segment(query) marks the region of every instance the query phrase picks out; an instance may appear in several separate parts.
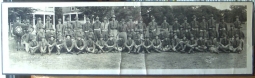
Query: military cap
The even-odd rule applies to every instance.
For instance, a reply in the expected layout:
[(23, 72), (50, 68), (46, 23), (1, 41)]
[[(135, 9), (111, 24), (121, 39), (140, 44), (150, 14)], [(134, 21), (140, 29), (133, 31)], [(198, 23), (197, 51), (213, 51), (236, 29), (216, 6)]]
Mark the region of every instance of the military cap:
[(75, 19), (79, 19), (78, 16), (75, 16), (74, 20)]
[(187, 17), (184, 17), (184, 20), (187, 20)]
[(98, 15), (96, 18), (97, 19), (99, 19)]
[(112, 14), (112, 18), (115, 18), (117, 16), (113, 15)]
[(132, 37), (132, 35), (130, 34), (128, 34), (127, 37)]
[(16, 17), (16, 20), (20, 20), (20, 18), (18, 17)]
[(120, 20), (123, 22), (126, 20), (122, 19)]
[(91, 20), (88, 18), (86, 18), (86, 20)]
[(209, 15), (212, 17), (213, 17), (213, 14)]
[(202, 19), (205, 19), (205, 16), (202, 16)]
[(129, 19), (132, 19), (134, 17), (130, 16), (129, 15)]
[(49, 20), (47, 21), (51, 20), (50, 15), (49, 17), (48, 15), (46, 20)]
[(104, 17), (104, 20), (108, 19), (106, 18), (108, 17)]
[(88, 38), (92, 38), (92, 37), (91, 33), (89, 36), (88, 34)]
[(49, 36), (55, 38), (55, 36), (53, 35), (51, 35)]
[(143, 21), (143, 18), (138, 19), (141, 21)]
[(59, 17), (58, 21), (62, 21), (61, 17), (60, 19)]
[(108, 36), (110, 37), (115, 37), (112, 35), (112, 34)]
[(239, 16), (236, 16), (236, 18), (239, 18)]
[(194, 14), (192, 18), (196, 18), (196, 14), (195, 16)]
[(237, 35), (236, 33), (235, 37), (239, 37), (238, 33)]
[(155, 19), (155, 17), (153, 16), (150, 17), (153, 19)]
[(176, 18), (173, 20), (177, 21), (179, 19)]
[(164, 21), (165, 20), (168, 18), (164, 17)]
[(71, 37), (71, 34), (67, 34), (66, 37), (69, 36)]
[(40, 16), (38, 19), (39, 20), (41, 20)]

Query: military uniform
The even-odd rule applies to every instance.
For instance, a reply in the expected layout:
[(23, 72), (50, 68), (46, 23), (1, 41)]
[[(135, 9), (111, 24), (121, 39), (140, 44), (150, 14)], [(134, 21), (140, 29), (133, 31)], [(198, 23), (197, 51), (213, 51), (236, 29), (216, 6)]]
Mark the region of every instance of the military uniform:
[(188, 29), (189, 31), (191, 27), (190, 25), (187, 21), (187, 16), (186, 18), (185, 16), (184, 21), (182, 24), (184, 30)]
[(64, 32), (63, 33), (64, 29), (64, 25), (61, 23), (61, 19), (58, 19), (58, 24), (56, 25), (57, 35), (63, 36)]
[(51, 30), (47, 32), (46, 33), (46, 40), (50, 40), (48, 39), (52, 36), (50, 35), (54, 35), (55, 37), (56, 34), (53, 28), (52, 28), (48, 30)]
[[(104, 52), (104, 46), (106, 45), (104, 40), (103, 39), (102, 35), (98, 36), (100, 37), (100, 40), (97, 41), (96, 44), (99, 50), (99, 51), (103, 52)], [(99, 53), (100, 53), (101, 52), (99, 52)]]
[(74, 28), (73, 27), (73, 26), (68, 18), (67, 17), (67, 22), (65, 23), (64, 30), (65, 33), (63, 34), (66, 34), (66, 32), (72, 32)]
[(109, 23), (107, 23), (107, 18), (105, 16), (104, 20), (105, 21), (101, 23), (101, 25), (102, 37), (105, 41), (108, 40), (108, 33), (109, 35), (108, 27)]
[(193, 35), (191, 35), (191, 38), (184, 47), (183, 50), (186, 51), (187, 49), (188, 53), (189, 53), (193, 52), (195, 48), (197, 45), (197, 40), (195, 40)]
[(224, 27), (225, 30), (228, 30), (227, 23), (225, 22), (223, 17), (220, 19), (222, 20), (219, 24), (218, 31), (222, 31)]
[[(71, 35), (70, 34), (68, 35), (66, 35), (66, 38), (64, 42), (64, 48), (68, 51), (65, 53), (69, 53), (73, 54), (71, 51), (73, 50), (74, 44), (72, 39), (71, 39)], [(67, 38), (69, 36), (70, 38), (69, 39)]]
[(82, 25), (79, 21), (78, 19), (79, 19), (77, 15), (75, 18), (75, 20), (76, 20), (73, 24), (75, 30), (82, 29)]
[(115, 51), (116, 43), (114, 39), (112, 38), (115, 36), (111, 35), (110, 36), (112, 39), (107, 40), (106, 45), (107, 50), (108, 52)]
[(227, 52), (229, 49), (229, 41), (226, 37), (226, 34), (222, 35), (225, 37), (219, 41), (221, 42), (218, 44), (220, 44), (219, 49), (220, 51)]
[(129, 33), (128, 35), (128, 39), (125, 43), (126, 48), (127, 46), (128, 52), (129, 53), (133, 50), (134, 42), (132, 39), (131, 35)]
[(33, 40), (29, 42), (29, 51), (33, 56), (34, 54), (38, 49), (40, 45), (39, 44), (36, 40), (36, 37), (35, 39), (36, 36), (33, 36)]
[(198, 29), (199, 28), (192, 28), (191, 34), (192, 33), (193, 34), (195, 39), (198, 38), (199, 38), (200, 32)]
[(51, 53), (51, 51), (55, 48), (56, 44), (56, 39), (55, 38), (56, 36), (55, 35), (51, 35), (49, 40), (47, 41), (48, 43), (48, 51), (50, 55)]
[(122, 19), (122, 20), (118, 27), (118, 31), (119, 33), (118, 34), (120, 38), (121, 36), (124, 40), (125, 42), (127, 39), (127, 24), (126, 24), (124, 19)]
[(143, 29), (145, 28), (142, 28), (146, 26), (145, 23), (141, 22), (143, 21), (141, 17), (140, 22), (140, 24), (139, 22), (135, 28), (135, 31), (139, 33), (137, 34), (140, 34), (140, 38), (143, 38)]
[(230, 51), (240, 53), (242, 50), (241, 43), (243, 42), (237, 37), (239, 37), (236, 33), (235, 38), (235, 39), (230, 42), (230, 48), (231, 46)]
[(123, 51), (123, 50), (125, 47), (125, 40), (123, 38), (119, 38), (117, 41), (116, 50), (120, 51), (119, 52)]
[(132, 20), (132, 16), (129, 17), (130, 21), (127, 22), (127, 34), (131, 33), (131, 30), (134, 30), (135, 25)]
[(241, 38), (240, 39), (244, 40), (245, 37), (244, 32), (243, 33), (240, 29), (236, 29), (236, 34), (239, 34), (237, 35)]
[(95, 46), (96, 48), (94, 41), (92, 40), (93, 36), (91, 35), (89, 35), (89, 41), (88, 39), (86, 43), (87, 43), (86, 51), (91, 53), (95, 53)]
[[(109, 26), (110, 34), (114, 36), (113, 39), (117, 39), (118, 30), (117, 32), (118, 25), (118, 21), (116, 20), (112, 20), (109, 24)], [(115, 18), (115, 15), (113, 15), (112, 18)]]
[(203, 52), (201, 51), (206, 51), (207, 49), (206, 44), (206, 40), (202, 38), (202, 37), (201, 35), (199, 40), (197, 40), (197, 47), (195, 49), (198, 51)]
[(228, 30), (227, 35), (228, 33), (228, 38), (234, 38), (236, 34), (236, 31), (232, 25), (231, 24), (231, 28), (232, 29)]
[(214, 29), (216, 28), (213, 28), (212, 30), (207, 33), (209, 33), (209, 37), (218, 38), (219, 36), (218, 32)]
[(225, 36), (222, 34), (228, 34), (228, 31), (227, 30), (223, 30), (220, 32), (218, 33), (222, 35), (218, 38), (223, 38)]
[(29, 52), (29, 44), (31, 40), (32, 42), (33, 38), (33, 34), (30, 32), (27, 33), (22, 36), (23, 45), (25, 45), (25, 48), (26, 52)]
[(59, 55), (61, 50), (63, 49), (64, 45), (63, 41), (64, 43), (63, 38), (63, 36), (59, 36), (59, 34), (56, 42), (57, 53), (55, 54)]
[(29, 32), (29, 28), (33, 27), (32, 26), (30, 23), (30, 22), (27, 18), (25, 25), (24, 24), (22, 28), (24, 33), (28, 33)]
[[(237, 20), (234, 22), (235, 28), (240, 29), (242, 28), (241, 23), (241, 21)], [(239, 19), (238, 15), (237, 17), (236, 15), (236, 19)]]
[(209, 29), (215, 28), (216, 30), (216, 22), (213, 18), (213, 14), (211, 14), (211, 19), (208, 20), (208, 25)]
[(148, 53), (150, 53), (149, 49), (151, 48), (152, 44), (151, 40), (149, 40), (149, 35), (145, 35), (145, 40), (143, 42), (143, 50), (144, 50)]
[(92, 31), (92, 25), (89, 21), (89, 18), (86, 19), (87, 22), (84, 24), (82, 30), (83, 28), (84, 33), (84, 37), (87, 39), (89, 38), (87, 38), (89, 35), (90, 31)]
[(173, 46), (172, 50), (175, 51), (178, 49), (178, 46), (180, 42), (180, 38), (179, 40), (178, 37), (175, 31), (174, 33), (174, 38), (170, 41), (172, 41), (172, 46)]
[[(85, 41), (82, 37), (83, 37), (83, 34), (79, 34), (78, 36), (77, 34), (77, 38), (75, 42), (75, 45), (74, 45), (77, 51), (78, 51), (77, 54), (77, 55), (82, 52), (83, 54), (82, 50), (83, 51), (85, 47), (86, 46)], [(82, 32), (81, 31), (81, 33), (82, 33)]]
[(161, 31), (169, 31), (170, 30), (170, 26), (168, 22), (166, 22), (166, 17), (164, 17), (164, 21), (161, 25)]
[(153, 47), (153, 48), (156, 52), (160, 52), (160, 51), (162, 47), (162, 43), (160, 39), (159, 40), (158, 36), (155, 37), (157, 38), (152, 41)]
[(49, 16), (48, 16), (46, 20), (45, 27), (46, 32), (52, 29), (53, 27), (52, 28), (53, 24), (51, 22), (50, 24), (50, 20), (51, 20)]
[(40, 43), (40, 51), (42, 56), (44, 53), (46, 53), (46, 51), (48, 43), (46, 39), (44, 38), (46, 37), (42, 37), (42, 41)]
[(186, 29), (184, 33), (183, 31), (184, 36), (188, 39), (192, 38), (191, 37), (191, 33), (192, 34), (189, 30), (190, 29)]
[(207, 31), (202, 31), (200, 30), (199, 36), (202, 36), (203, 39), (208, 39), (209, 37), (209, 35)]
[(98, 36), (101, 35), (101, 28), (100, 30), (101, 26), (101, 22), (99, 21), (99, 17), (96, 17), (97, 21), (93, 24), (93, 28), (92, 28), (94, 31), (94, 36), (97, 38), (94, 40), (98, 40), (99, 39)]
[(157, 35), (157, 31), (159, 30), (157, 30), (158, 26), (157, 28), (157, 22), (156, 24), (155, 19), (156, 18), (152, 17), (153, 22), (152, 20), (149, 24), (149, 30), (151, 39), (152, 39)]
[(203, 15), (202, 19), (204, 20), (200, 23), (199, 28), (200, 32), (203, 36), (203, 38), (209, 38), (209, 33), (207, 32), (208, 30), (208, 24), (205, 20), (205, 17)]
[(84, 34), (82, 30), (83, 29), (79, 29), (75, 31), (75, 35), (76, 39), (80, 36), (83, 36), (81, 38), (85, 37), (84, 36)]
[[(45, 29), (45, 28), (43, 24), (42, 22), (41, 24), (41, 18), (38, 18), (36, 26), (36, 32), (37, 34), (40, 30), (41, 29)], [(40, 22), (39, 23), (39, 21), (40, 21)]]
[(193, 15), (193, 19), (194, 19), (191, 23), (191, 28), (194, 29), (198, 29), (199, 23), (196, 19), (196, 17), (197, 16)]
[(173, 29), (172, 27), (173, 31), (176, 31), (180, 29), (179, 26), (180, 28), (180, 24), (178, 23), (178, 19), (176, 18), (174, 19), (175, 21), (173, 25)]
[(217, 52), (218, 54), (218, 42), (216, 38), (214, 37), (212, 37), (206, 41), (207, 49), (211, 52)]
[(178, 39), (183, 39), (184, 36), (185, 38), (185, 35), (183, 31), (177, 31), (176, 34), (178, 37)]
[(37, 38), (36, 36), (37, 40), (37, 41), (41, 42), (43, 37), (44, 39), (45, 37), (45, 31), (44, 33), (43, 29), (39, 29), (41, 30), (37, 33)]
[(140, 33), (136, 33), (135, 37), (134, 38), (135, 45), (134, 46), (134, 51), (135, 53), (139, 53), (141, 49), (142, 43), (142, 41), (140, 37)]
[(169, 40), (169, 35), (167, 34), (163, 36), (165, 36), (165, 37), (162, 41), (162, 49), (161, 50), (165, 52), (170, 51), (172, 49), (172, 45), (170, 44), (172, 44), (170, 38)]

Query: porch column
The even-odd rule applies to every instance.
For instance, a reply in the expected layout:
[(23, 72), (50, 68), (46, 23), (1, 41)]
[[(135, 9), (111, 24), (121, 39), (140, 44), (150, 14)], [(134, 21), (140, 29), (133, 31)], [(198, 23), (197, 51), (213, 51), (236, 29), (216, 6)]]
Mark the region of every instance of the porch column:
[(55, 31), (56, 26), (55, 28), (55, 15), (51, 15), (53, 16), (53, 28)]
[(86, 15), (84, 15), (84, 23), (86, 23)]
[(33, 14), (33, 27), (36, 28), (35, 23), (35, 18), (36, 20), (35, 14)]
[(45, 13), (44, 16), (42, 17), (44, 17), (43, 21), (44, 23), (44, 27), (45, 25)]
[(71, 21), (71, 14), (69, 14), (69, 21)]
[(63, 20), (63, 24), (65, 20), (65, 15), (63, 15), (62, 22)]

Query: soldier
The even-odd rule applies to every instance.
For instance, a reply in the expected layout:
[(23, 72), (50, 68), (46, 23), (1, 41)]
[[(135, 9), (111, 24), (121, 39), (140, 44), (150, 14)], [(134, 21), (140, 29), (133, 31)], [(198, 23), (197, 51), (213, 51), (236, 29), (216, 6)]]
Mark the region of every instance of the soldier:
[(44, 29), (39, 29), (41, 30), (37, 33), (37, 37), (36, 37), (38, 42), (41, 43), (43, 36), (45, 39), (45, 34)]
[(75, 25), (73, 25), (75, 30), (82, 29), (82, 25), (79, 21), (79, 19), (77, 15), (76, 15), (75, 19), (74, 17), (75, 21), (73, 24)]
[(127, 34), (130, 34), (132, 29), (134, 29), (135, 24), (134, 23), (132, 20), (133, 19), (132, 16), (129, 16), (129, 21), (127, 23)]
[(210, 30), (209, 33), (209, 37), (218, 38), (219, 36), (218, 32), (214, 29), (216, 28), (212, 28), (211, 32)]
[(49, 53), (48, 54), (50, 55), (52, 50), (55, 48), (56, 44), (56, 42), (55, 35), (51, 35), (49, 40), (47, 41), (48, 43), (48, 51)]
[(192, 28), (191, 34), (192, 33), (193, 34), (195, 39), (199, 38), (200, 32), (198, 29), (199, 28)]
[(228, 30), (227, 24), (224, 20), (224, 17), (222, 17), (221, 19), (221, 23), (220, 21), (218, 28), (218, 31), (221, 32), (222, 32), (224, 27), (225, 30)]
[(227, 38), (226, 34), (223, 34), (223, 39), (220, 40), (219, 46), (219, 50), (224, 52), (228, 52), (229, 50), (229, 40)]
[(189, 42), (189, 40), (184, 36), (182, 40), (181, 38), (180, 44), (181, 48), (181, 52), (185, 52), (185, 48), (184, 48)]
[(185, 16), (184, 21), (182, 24), (184, 30), (190, 30), (190, 28), (191, 28), (189, 23), (187, 21), (187, 16), (186, 18)]
[(109, 30), (111, 35), (113, 35), (113, 39), (116, 39), (117, 37), (118, 32), (117, 31), (118, 26), (118, 22), (119, 21), (115, 20), (115, 15), (113, 15), (112, 18), (112, 20), (109, 24)]
[[(224, 27), (221, 32), (218, 33), (222, 35), (219, 37), (220, 39), (224, 37), (223, 33), (224, 34), (228, 34), (228, 32)], [(212, 31), (212, 30), (211, 29), (211, 31)]]
[(63, 34), (68, 34), (65, 32), (73, 32), (73, 25), (71, 23), (71, 19), (70, 21), (69, 17), (66, 18), (66, 23), (64, 27), (64, 31), (65, 33)]
[(41, 57), (45, 52), (46, 54), (47, 44), (48, 43), (44, 36), (43, 35), (42, 40), (40, 43), (40, 47)]
[[(201, 33), (208, 33), (206, 32), (208, 29), (208, 23), (206, 21), (204, 16), (202, 16), (202, 20), (203, 19), (201, 23), (200, 24), (200, 28), (199, 26), (200, 30), (199, 28), (200, 32)], [(209, 35), (207, 34), (206, 34), (207, 36)]]
[(149, 24), (149, 30), (151, 39), (154, 39), (152, 38), (156, 37), (157, 33), (157, 22), (156, 24), (155, 19), (156, 18), (152, 17), (151, 16), (152, 20)]
[(161, 46), (162, 44), (162, 43), (160, 39), (159, 40), (158, 36), (155, 37), (157, 38), (152, 41), (153, 47), (154, 50), (159, 53), (162, 52), (159, 50), (163, 47)]
[(174, 32), (177, 32), (180, 28), (179, 29), (180, 25), (178, 22), (178, 19), (176, 18), (173, 20), (175, 21), (173, 25), (173, 28), (172, 28)]
[(20, 18), (18, 17), (17, 16), (16, 21), (13, 25), (12, 30), (14, 36), (15, 34), (14, 38), (16, 41), (17, 45), (16, 50), (17, 48), (17, 51), (21, 49), (21, 38), (24, 33), (22, 29), (23, 24), (20, 22)]
[(44, 29), (44, 26), (42, 22), (40, 16), (37, 21), (36, 28), (36, 34), (41, 30), (39, 29)]
[(164, 52), (170, 51), (172, 49), (172, 45), (170, 44), (172, 44), (170, 38), (169, 40), (169, 35), (167, 34), (163, 35), (165, 36), (163, 40), (162, 41), (162, 49), (160, 49)]
[(72, 39), (71, 38), (72, 35), (68, 34), (67, 36), (66, 34), (66, 38), (64, 42), (64, 47), (67, 51), (66, 54), (71, 53), (69, 54), (73, 54), (72, 49), (73, 51), (74, 44)]
[(22, 43), (25, 47), (25, 51), (28, 52), (29, 52), (29, 45), (30, 41), (34, 40), (32, 39), (33, 37), (33, 33), (32, 35), (33, 28), (31, 27), (26, 31), (28, 32), (24, 34), (21, 39), (22, 39)]
[(65, 32), (65, 36), (64, 34), (65, 38), (68, 34), (72, 40), (73, 39), (75, 38), (75, 33), (73, 32), (74, 31), (69, 28), (68, 27), (66, 31)]
[(206, 51), (207, 49), (206, 44), (206, 40), (204, 39), (203, 38), (201, 35), (197, 41), (197, 47), (194, 49), (200, 52)]
[(125, 42), (127, 39), (127, 24), (126, 24), (124, 19), (122, 19), (122, 20), (118, 27), (118, 33), (119, 31), (118, 35), (120, 35), (117, 37), (122, 37), (124, 40)]
[(26, 22), (24, 26), (23, 24), (22, 30), (23, 28), (24, 33), (28, 33), (29, 32), (29, 28), (33, 27), (32, 26), (30, 23), (29, 19), (28, 19), (24, 22)]
[(110, 35), (109, 38), (110, 36), (109, 40), (107, 40), (106, 44), (107, 52), (111, 52), (111, 51), (115, 52), (116, 50), (115, 51), (116, 43), (114, 39), (113, 40), (114, 35)]
[(230, 30), (227, 31), (228, 37), (229, 39), (233, 40), (235, 37), (236, 31), (233, 26), (232, 24), (230, 27)]
[(59, 17), (58, 22), (57, 26), (56, 24), (57, 35), (61, 35), (62, 36), (64, 32), (62, 31), (64, 31), (64, 27), (62, 23), (60, 22), (62, 21)]
[[(167, 36), (169, 36), (169, 32), (167, 31), (162, 31), (161, 33), (160, 31), (159, 38), (160, 40), (164, 40), (166, 37)], [(168, 38), (169, 37), (167, 37), (167, 38)]]
[(33, 35), (33, 36), (32, 40), (33, 39), (29, 44), (29, 51), (33, 56), (34, 54), (38, 49), (40, 46), (38, 42), (36, 40), (36, 36)]
[(101, 26), (101, 22), (99, 21), (99, 17), (97, 15), (96, 20), (97, 21), (93, 24), (93, 28), (92, 28), (94, 31), (94, 35), (96, 39), (94, 40), (97, 41), (99, 39), (98, 36), (101, 35), (101, 28), (100, 30)]
[(46, 32), (46, 40), (48, 41), (49, 40), (51, 35), (54, 35), (55, 37), (56, 34), (53, 28), (52, 28), (47, 31), (49, 32)]
[(129, 53), (133, 50), (134, 42), (132, 39), (131, 35), (129, 33), (128, 38), (128, 39), (125, 43), (126, 48), (128, 49), (128, 53)]
[(189, 54), (192, 52), (194, 52), (194, 50), (197, 45), (197, 40), (195, 40), (193, 35), (191, 35), (191, 38), (188, 42), (184, 47), (183, 49), (184, 51), (187, 50)]
[(241, 44), (242, 42), (239, 38), (238, 34), (236, 34), (235, 37), (235, 39), (230, 42), (230, 51), (234, 52), (239, 53), (242, 51), (242, 45)]
[(236, 31), (235, 31), (237, 35), (238, 33), (238, 37), (243, 41), (245, 37), (245, 36), (242, 30), (237, 28), (236, 27)]
[(76, 40), (79, 36), (83, 36), (80, 38), (83, 38), (84, 34), (82, 30), (83, 29), (77, 29), (75, 32)]
[(239, 16), (236, 16), (236, 21), (234, 22), (235, 28), (240, 29), (242, 28), (241, 23), (241, 21), (239, 21)]
[(219, 53), (218, 49), (218, 45), (217, 38), (212, 36), (206, 41), (207, 45), (206, 43), (207, 47), (207, 49), (211, 52), (215, 53)]
[(196, 20), (196, 16), (194, 14), (192, 18), (194, 19), (193, 20), (191, 23), (191, 28), (194, 29), (198, 29), (198, 25), (199, 25), (198, 21)]
[[(101, 39), (96, 42), (96, 46), (97, 46), (99, 50), (98, 53), (105, 53), (104, 52), (105, 41), (103, 39), (102, 35), (99, 36), (100, 38)], [(100, 52), (100, 51), (101, 51), (102, 52)]]
[(135, 36), (134, 39), (134, 44), (135, 42), (134, 47), (134, 53), (139, 54), (139, 53), (141, 49), (142, 44), (142, 40), (140, 36), (140, 33), (138, 32), (133, 36)]
[(93, 36), (90, 34), (88, 39), (86, 43), (87, 43), (87, 48), (86, 46), (87, 53), (95, 53), (95, 46), (96, 48), (94, 41), (92, 40)]
[(108, 35), (109, 33), (108, 28), (109, 22), (108, 24), (107, 19), (108, 18), (104, 17), (104, 22), (102, 23), (101, 24), (102, 37), (105, 41), (108, 40)]
[(188, 30), (190, 29), (185, 29), (185, 32), (183, 32), (184, 36), (188, 39), (192, 38), (191, 37), (190, 33), (191, 34), (192, 33)]
[(173, 45), (172, 50), (176, 52), (179, 48), (178, 45), (180, 44), (180, 40), (177, 35), (175, 31), (174, 32), (174, 36), (172, 37), (175, 37), (171, 40), (172, 42), (172, 47)]
[(211, 19), (208, 20), (208, 25), (209, 31), (211, 31), (213, 27), (214, 28), (216, 29), (216, 22), (213, 17), (213, 14), (210, 15)]
[[(152, 43), (149, 39), (149, 35), (145, 35), (145, 40), (143, 42), (142, 46), (144, 51), (148, 53), (150, 53), (149, 49), (151, 48), (152, 44)], [(147, 31), (147, 33), (148, 33), (148, 32)]]
[(161, 33), (163, 31), (167, 31), (171, 30), (170, 27), (169, 23), (166, 21), (167, 19), (168, 18), (164, 17), (164, 21), (161, 25)]
[(58, 35), (58, 37), (56, 43), (57, 53), (55, 54), (60, 55), (60, 52), (64, 46), (63, 41), (63, 36)]
[(74, 44), (75, 47), (78, 52), (75, 54), (79, 55), (81, 53), (85, 53), (81, 51), (85, 50), (84, 49), (86, 45), (85, 44), (85, 40), (81, 37), (83, 37), (83, 34), (79, 34), (78, 36), (77, 34), (77, 38)]
[(92, 29), (92, 25), (89, 21), (91, 20), (88, 18), (87, 17), (86, 22), (83, 26), (83, 28), (82, 28), (84, 32), (84, 36), (86, 39), (87, 41), (90, 31), (92, 31), (91, 27)]
[(54, 28), (51, 26), (53, 26), (51, 22), (49, 21), (51, 21), (50, 16), (47, 16), (46, 20), (45, 27), (46, 32), (50, 31), (50, 29)]
[(145, 23), (143, 23), (142, 17), (141, 19), (140, 17), (139, 22), (135, 28), (135, 31), (139, 33), (136, 34), (140, 34), (140, 36), (143, 40), (143, 27), (145, 27)]
[(122, 50), (125, 49), (125, 40), (121, 37), (119, 37), (117, 41), (117, 44), (115, 49), (119, 52), (120, 52), (124, 51)]
[(199, 35), (203, 37), (203, 39), (209, 39), (209, 35), (207, 31), (205, 30), (200, 30)]

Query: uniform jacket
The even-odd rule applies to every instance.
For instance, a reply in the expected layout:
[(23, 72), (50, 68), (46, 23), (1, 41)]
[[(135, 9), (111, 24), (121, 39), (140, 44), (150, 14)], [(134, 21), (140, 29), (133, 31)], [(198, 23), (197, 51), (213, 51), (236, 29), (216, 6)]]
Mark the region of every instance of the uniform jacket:
[(168, 27), (170, 27), (169, 23), (165, 22), (164, 21), (161, 25), (161, 29), (171, 29)]
[(74, 23), (73, 21), (73, 25), (76, 30), (81, 29), (82, 29), (82, 25), (79, 21), (75, 21)]
[(94, 46), (95, 44), (93, 40), (92, 40), (87, 40), (87, 47), (96, 47)]
[(43, 32), (38, 32), (37, 36), (38, 40), (38, 41), (42, 41), (42, 37), (45, 37), (45, 33)]
[(119, 23), (118, 30), (120, 32), (126, 32), (127, 30), (127, 26), (124, 22), (124, 25), (122, 22), (120, 25)]
[(49, 39), (48, 41), (48, 45), (56, 45), (56, 39), (53, 40)]
[(38, 47), (39, 45), (37, 41), (32, 41), (29, 43), (30, 47)]
[(58, 33), (63, 33), (64, 29), (64, 25), (62, 24), (57, 24), (56, 27), (58, 29), (56, 29)]
[(145, 23), (138, 23), (136, 27), (135, 26), (135, 31), (142, 33), (143, 32), (143, 28), (145, 25)]
[(73, 41), (70, 39), (66, 39), (65, 42), (65, 47), (73, 47), (74, 45)]
[(101, 28), (101, 22), (100, 21), (96, 21), (93, 25), (93, 29), (92, 27), (93, 31), (95, 29), (97, 29)]
[(104, 46), (105, 45), (105, 41), (103, 40), (99, 40), (95, 43), (100, 46)]
[(177, 21), (177, 23), (175, 22), (174, 21), (173, 28), (171, 29), (175, 30), (179, 29), (180, 25)]
[(134, 21), (131, 21), (127, 22), (127, 30), (130, 31), (132, 30), (130, 29), (134, 29), (135, 25), (133, 22)]
[(85, 46), (85, 40), (83, 39), (78, 40), (77, 38), (75, 45), (75, 47), (80, 47)]
[(161, 40), (159, 39), (154, 39), (153, 41), (153, 45), (156, 46), (160, 45), (161, 44)]
[(88, 31), (92, 30), (92, 24), (88, 22), (87, 22), (83, 25), (83, 29), (82, 27), (83, 31), (85, 31), (90, 32)]
[(36, 25), (36, 30), (38, 33), (39, 29), (44, 29), (45, 28), (43, 24), (38, 22)]
[(113, 29), (117, 29), (118, 25), (118, 21), (116, 20), (114, 21), (110, 21), (109, 25), (109, 29), (112, 30)]
[(104, 31), (108, 31), (108, 27), (109, 23), (103, 22), (101, 24), (101, 30)]
[(110, 40), (108, 40), (107, 43), (108, 46), (115, 46), (116, 42), (115, 43), (114, 39)]
[(48, 30), (52, 29), (53, 27), (52, 28), (52, 23), (48, 22), (46, 22), (45, 25), (45, 29)]
[(234, 24), (236, 28), (241, 28), (241, 21), (235, 21)]
[(65, 27), (65, 31), (69, 29), (73, 30), (73, 25), (68, 21), (67, 23), (66, 21)]
[(213, 19), (209, 19), (208, 22), (208, 27), (211, 28), (215, 28), (216, 26), (216, 21)]
[(229, 45), (229, 40), (227, 39), (221, 39), (220, 43), (225, 46), (228, 45)]
[(191, 28), (189, 23), (188, 22), (184, 22), (183, 24), (182, 22), (183, 29), (190, 29)]
[(132, 46), (134, 43), (135, 42), (131, 39), (128, 39), (125, 43), (126, 46)]
[(197, 45), (200, 46), (206, 46), (206, 43), (204, 39), (200, 40), (201, 39), (197, 40)]
[(218, 30), (222, 30), (224, 27), (226, 31), (227, 30), (228, 30), (227, 24), (224, 22), (220, 22), (219, 25)]
[(197, 21), (192, 21), (191, 23), (191, 27), (194, 28), (198, 28), (199, 24), (199, 22)]
[(233, 48), (235, 48), (240, 47), (238, 46), (242, 43), (240, 42), (242, 41), (235, 39), (230, 42), (231, 46), (233, 46)]
[(200, 26), (199, 29), (202, 30), (207, 30), (208, 28), (208, 23), (206, 21), (202, 21), (199, 26)]
[(147, 41), (147, 38), (144, 42), (145, 47), (146, 46), (149, 46), (153, 43), (148, 39)]
[(217, 39), (210, 39), (206, 41), (208, 47), (209, 46), (213, 46), (217, 47), (218, 46), (217, 42), (218, 43)]

